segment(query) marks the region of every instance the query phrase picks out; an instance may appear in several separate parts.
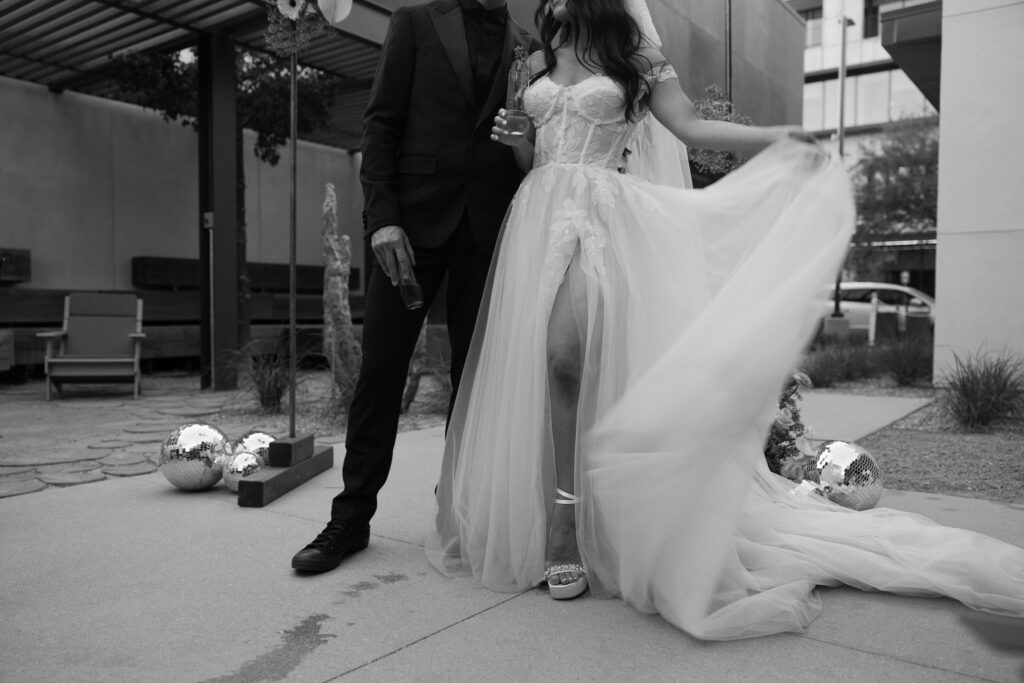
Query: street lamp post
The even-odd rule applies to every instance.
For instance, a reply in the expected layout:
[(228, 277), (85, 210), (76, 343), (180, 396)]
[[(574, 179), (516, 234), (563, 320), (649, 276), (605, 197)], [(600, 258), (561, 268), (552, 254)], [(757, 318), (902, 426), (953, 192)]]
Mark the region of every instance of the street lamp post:
[[(844, 15), (840, 18), (841, 28), (841, 39), (840, 62), (838, 73), (838, 82), (839, 94), (838, 98), (839, 106), (837, 128), (837, 145), (840, 162), (844, 160), (845, 144), (845, 104), (847, 48), (847, 28), (855, 24), (853, 20)], [(840, 307), (840, 293), (842, 277), (841, 268), (835, 281), (833, 313), (825, 322), (825, 333), (842, 336), (849, 332), (849, 322), (845, 319)]]

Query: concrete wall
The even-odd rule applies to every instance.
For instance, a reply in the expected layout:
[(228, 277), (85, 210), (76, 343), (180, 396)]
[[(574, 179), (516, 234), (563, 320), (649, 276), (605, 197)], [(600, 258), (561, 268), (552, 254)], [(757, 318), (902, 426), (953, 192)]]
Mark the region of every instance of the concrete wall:
[(1020, 132), (1020, 117), (1024, 107), (1024, 0), (943, 0), (940, 148), (936, 312), (935, 371), (938, 380), (952, 365), (954, 353), (963, 356), (981, 351), (1007, 351), (1024, 357), (1024, 194), (1020, 191), (1024, 183), (1024, 136)]
[[(28, 82), (0, 78), (0, 247), (31, 249), (32, 281), (18, 287), (41, 289), (130, 289), (132, 256), (198, 257), (198, 141), (195, 133), (182, 125), (164, 122), (158, 114), (130, 105), (70, 92), (58, 95)], [(339, 223), (360, 244), (362, 194), (358, 184), (358, 155), (314, 144), (299, 143), (299, 173), (297, 262), (305, 264), (321, 264), (320, 214), (325, 182), (334, 182), (339, 199)], [(252, 153), (253, 134), (246, 136), (245, 166), (249, 261), (288, 263), (289, 190), (287, 153), (275, 168), (259, 161)], [(353, 261), (362, 266), (363, 251), (357, 248)]]

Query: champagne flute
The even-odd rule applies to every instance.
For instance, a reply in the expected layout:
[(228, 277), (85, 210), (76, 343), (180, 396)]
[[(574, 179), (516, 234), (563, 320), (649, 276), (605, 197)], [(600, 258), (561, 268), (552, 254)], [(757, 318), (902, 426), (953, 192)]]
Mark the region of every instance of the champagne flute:
[(506, 130), (510, 136), (523, 136), (528, 132), (530, 125), (530, 119), (524, 108), (523, 98), (525, 90), (529, 83), (529, 70), (526, 62), (528, 57), (524, 48), (517, 46), (515, 53), (515, 58), (509, 70), (507, 89), (506, 106), (503, 115)]

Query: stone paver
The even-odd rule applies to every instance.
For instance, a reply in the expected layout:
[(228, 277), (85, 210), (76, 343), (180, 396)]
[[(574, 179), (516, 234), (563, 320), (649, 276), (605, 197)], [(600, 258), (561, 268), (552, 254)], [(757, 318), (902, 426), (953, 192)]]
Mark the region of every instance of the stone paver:
[(147, 460), (141, 462), (129, 464), (109, 466), (103, 468), (102, 472), (107, 475), (123, 477), (130, 476), (137, 476), (150, 473), (157, 470), (156, 464), (151, 461)]
[(57, 486), (68, 486), (101, 481), (106, 478), (102, 471), (92, 470), (87, 471), (71, 472), (48, 474), (42, 474), (38, 478), (41, 482)]
[(69, 463), (90, 460), (96, 460), (109, 455), (111, 451), (91, 450), (84, 449), (69, 451), (43, 449), (36, 447), (32, 452), (4, 458), (4, 466), (39, 466), (60, 463)]
[(9, 481), (5, 478), (0, 480), (0, 498), (3, 498), (36, 492), (46, 488), (46, 484), (35, 478), (30, 479)]
[(123, 431), (129, 434), (149, 435), (162, 434), (167, 435), (179, 425), (170, 423), (157, 423), (153, 423), (132, 425), (124, 428)]
[(103, 458), (98, 462), (108, 466), (117, 466), (134, 465), (149, 460), (146, 455), (138, 453), (122, 452), (118, 452)]
[(36, 468), (30, 468), (26, 471), (22, 471), (14, 474), (0, 476), (0, 482), (6, 482), (8, 483), (18, 481), (26, 481), (38, 478), (39, 474)]
[(0, 466), (0, 477), (16, 475), (26, 472), (34, 472), (36, 468), (29, 465), (25, 465), (19, 466), (8, 467)]
[(87, 445), (87, 448), (92, 449), (106, 449), (110, 450), (122, 448), (132, 445), (132, 442), (121, 440), (112, 440), (108, 441), (103, 441), (91, 443)]
[(39, 466), (33, 469), (40, 474), (49, 474), (64, 473), (83, 472), (98, 469), (103, 465), (98, 461), (90, 460)]

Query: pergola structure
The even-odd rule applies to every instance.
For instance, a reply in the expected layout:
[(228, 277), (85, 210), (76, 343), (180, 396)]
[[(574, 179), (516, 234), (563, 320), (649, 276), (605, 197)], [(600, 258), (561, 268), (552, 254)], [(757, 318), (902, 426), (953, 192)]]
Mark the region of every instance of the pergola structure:
[[(264, 37), (268, 11), (275, 11), (275, 0), (0, 0), (0, 75), (45, 85), (56, 94), (68, 90), (109, 97), (115, 92), (114, 73), (116, 58), (127, 53), (173, 52), (196, 47), (199, 72), (200, 212), (197, 221), (201, 270), (201, 352), (202, 386), (217, 389), (233, 388), (237, 381), (233, 364), (219, 362), (237, 348), (237, 271), (235, 240), (237, 173), (234, 154), (235, 106), (235, 50), (267, 51)], [(316, 37), (299, 56), (299, 65), (314, 68), (341, 79), (343, 86), (332, 111), (332, 131), (308, 136), (317, 142), (350, 149), (358, 149), (362, 115), (389, 18), (398, 0), (356, 0), (346, 21)]]

